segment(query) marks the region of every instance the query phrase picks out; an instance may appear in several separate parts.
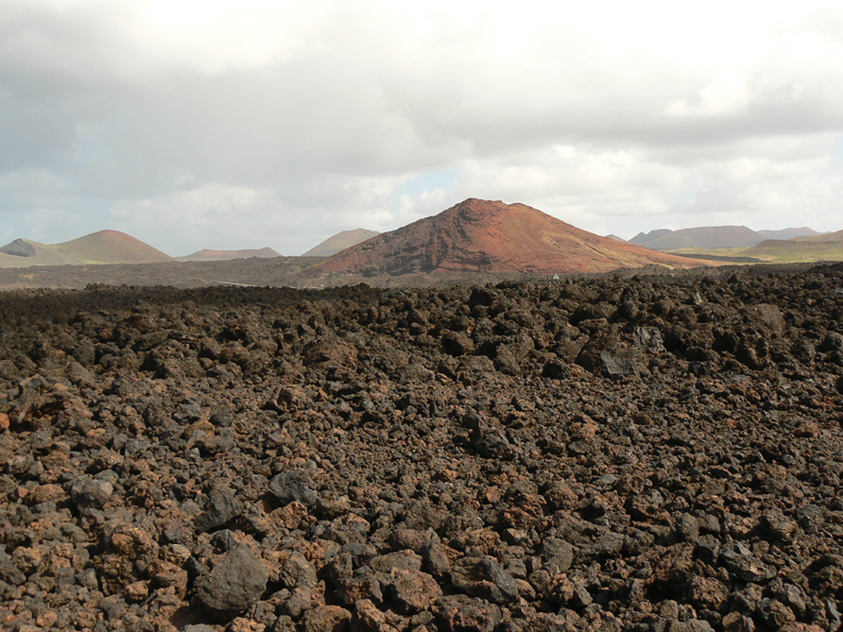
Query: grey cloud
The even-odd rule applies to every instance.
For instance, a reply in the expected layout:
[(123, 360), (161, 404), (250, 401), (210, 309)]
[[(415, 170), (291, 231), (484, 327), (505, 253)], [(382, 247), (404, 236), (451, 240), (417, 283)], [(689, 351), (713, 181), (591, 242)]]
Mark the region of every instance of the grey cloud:
[(0, 85), (0, 167), (0, 172), (5, 172), (28, 168), (47, 167), (54, 169), (61, 169), (67, 158), (72, 152), (74, 141), (74, 117), (67, 113), (57, 112), (40, 104), (29, 104), (21, 102)]
[(119, 85), (124, 89), (139, 78), (136, 60), (125, 42), (125, 30), (132, 18), (119, 3), (108, 2), (69, 7), (65, 10), (56, 10), (41, 3), (12, 0), (0, 6), (0, 83), (22, 102), (91, 108), (98, 99), (114, 93)]
[[(228, 235), (224, 225), (241, 212), (257, 225), (308, 228), (298, 217), (325, 217), (325, 225), (356, 229), (355, 216), (379, 223), (379, 230), (464, 195), (528, 201), (568, 219), (614, 217), (629, 211), (661, 221), (672, 213), (685, 219), (723, 211), (762, 208), (775, 181), (793, 180), (792, 191), (814, 188), (832, 197), (821, 172), (833, 138), (843, 134), (843, 64), (834, 62), (843, 52), (840, 13), (803, 28), (830, 51), (830, 62), (803, 63), (783, 38), (769, 54), (736, 69), (725, 94), (718, 91), (721, 63), (690, 65), (642, 46), (612, 51), (578, 25), (557, 18), (535, 28), (530, 37), (498, 50), (482, 19), (465, 27), (442, 19), (429, 34), (419, 32), (408, 17), (375, 5), (336, 5), (307, 42), (256, 65), (236, 64), (211, 71), (195, 61), (201, 51), (175, 51), (171, 60), (155, 39), (135, 40), (133, 5), (107, 2), (72, 5), (61, 13), (40, 3), (11, 2), (0, 10), (0, 210), (46, 209), (86, 217), (89, 224), (111, 220), (142, 228), (139, 217), (165, 217), (171, 203), (195, 240)], [(450, 191), (398, 199), (401, 183), (417, 174), (458, 168), (460, 174)], [(559, 144), (576, 150), (564, 160), (555, 153)], [(690, 206), (676, 203), (692, 193), (698, 195)], [(238, 210), (231, 200), (246, 200)], [(708, 192), (696, 187), (704, 179)]]
[(690, 203), (675, 204), (674, 208), (679, 214), (691, 216), (703, 216), (714, 213), (725, 213), (749, 210), (754, 204), (747, 198), (745, 188), (733, 182), (719, 181), (709, 188), (702, 188), (696, 191)]

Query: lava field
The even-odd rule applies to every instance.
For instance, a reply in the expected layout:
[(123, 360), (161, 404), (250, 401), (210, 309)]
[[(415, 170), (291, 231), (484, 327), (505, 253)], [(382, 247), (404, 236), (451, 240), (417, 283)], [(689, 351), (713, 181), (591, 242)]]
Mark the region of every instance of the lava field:
[(387, 289), (358, 286), (320, 290), (238, 287), (190, 289), (91, 286), (81, 291), (32, 290), (0, 292), (0, 628), (13, 632), (48, 630), (231, 632), (430, 632), (605, 631), (724, 632), (838, 630), (843, 616), (843, 264), (793, 268), (755, 267), (468, 287)]

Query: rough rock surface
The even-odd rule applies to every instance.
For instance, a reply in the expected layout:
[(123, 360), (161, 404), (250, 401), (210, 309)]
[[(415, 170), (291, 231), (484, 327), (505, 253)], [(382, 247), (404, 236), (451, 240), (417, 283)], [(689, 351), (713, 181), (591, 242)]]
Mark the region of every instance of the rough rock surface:
[(379, 290), (364, 286), (318, 291), (260, 288), (173, 289), (132, 287), (0, 293), (0, 621), (4, 630), (369, 631), (672, 630), (838, 630), (843, 619), (843, 440), (843, 265), (806, 268), (757, 268), (433, 289)]
[(246, 544), (239, 544), (225, 555), (210, 573), (200, 576), (197, 582), (197, 595), (203, 606), (212, 611), (225, 614), (242, 612), (256, 604), (266, 590), (268, 574), (260, 559)]

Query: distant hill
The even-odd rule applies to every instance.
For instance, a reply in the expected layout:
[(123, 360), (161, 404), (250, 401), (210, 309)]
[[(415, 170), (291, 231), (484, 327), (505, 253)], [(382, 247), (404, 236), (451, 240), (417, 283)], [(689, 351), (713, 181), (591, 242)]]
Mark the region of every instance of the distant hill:
[(18, 239), (0, 248), (0, 267), (22, 267), (62, 265), (133, 263), (151, 263), (168, 261), (172, 258), (162, 252), (127, 234), (118, 231), (104, 230), (69, 241), (51, 245), (42, 244), (24, 239)]
[(676, 230), (662, 229), (654, 230), (647, 233), (640, 233), (629, 241), (655, 250), (678, 251), (709, 250), (728, 248), (749, 248), (768, 239), (786, 240), (806, 236), (814, 236), (820, 234), (807, 227), (755, 231), (745, 226), (717, 226), (713, 227), (700, 227)]
[(789, 240), (766, 240), (752, 247), (745, 250), (742, 254), (770, 262), (802, 262), (825, 261), (843, 261), (843, 230), (832, 233), (827, 233), (804, 237), (800, 237)]
[(645, 234), (639, 232), (630, 242), (657, 250), (677, 250), (690, 248), (701, 249), (732, 248), (743, 248), (752, 246), (764, 240), (763, 236), (745, 226), (717, 226), (682, 229), (674, 231), (662, 229)]
[(671, 229), (656, 229), (646, 233), (640, 232), (635, 236), (629, 240), (629, 243), (634, 243), (639, 245), (643, 245), (649, 242), (652, 242), (673, 232)]
[(219, 250), (204, 249), (182, 257), (177, 257), (178, 260), (189, 261), (225, 261), (237, 259), (245, 259), (254, 257), (261, 258), (271, 258), (280, 257), (281, 255), (273, 249), (268, 247), (259, 249)]
[(538, 273), (603, 272), (620, 268), (654, 265), (683, 268), (701, 264), (692, 260), (663, 253), (589, 233), (523, 204), (508, 204), (498, 201), (468, 199), (435, 216), (420, 220), (391, 232), (384, 233), (343, 251), (312, 267), (307, 271), (319, 273), (354, 273), (368, 275), (388, 274), (393, 275), (434, 272), (515, 272)]
[(380, 234), (379, 232), (363, 229), (354, 229), (340, 232), (329, 238), (303, 254), (302, 256), (309, 256), (328, 257), (365, 241)]
[(621, 242), (625, 242), (628, 241), (614, 234), (609, 234), (605, 236), (609, 239), (610, 239)]
[(843, 239), (843, 230), (837, 232), (817, 234), (813, 236), (799, 237), (792, 240), (797, 243), (840, 243)]
[(779, 230), (761, 230), (756, 232), (766, 239), (779, 240), (788, 240), (803, 237), (815, 236), (820, 235), (820, 233), (808, 227), (801, 227), (799, 228), (790, 228)]
[(149, 263), (166, 261), (171, 260), (170, 256), (123, 232), (111, 230), (104, 230), (69, 241), (57, 244), (51, 247), (56, 251), (65, 255), (81, 259), (89, 263)]
[(16, 239), (16, 240), (0, 248), (0, 251), (8, 255), (22, 257), (33, 257), (38, 255), (38, 247), (43, 245), (35, 242), (31, 242), (24, 239)]
[(52, 246), (20, 238), (0, 248), (0, 268), (60, 265), (75, 265), (84, 264), (83, 260), (56, 251)]

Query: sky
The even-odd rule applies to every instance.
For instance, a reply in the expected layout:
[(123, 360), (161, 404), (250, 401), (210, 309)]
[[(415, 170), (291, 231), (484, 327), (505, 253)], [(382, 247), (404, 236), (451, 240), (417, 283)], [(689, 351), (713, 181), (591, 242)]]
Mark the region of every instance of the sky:
[(742, 224), (756, 230), (808, 226), (819, 231), (843, 230), (843, 12), (840, 1), (573, 2), (268, 0), (0, 0), (0, 246), (19, 237), (54, 244), (104, 229), (122, 230), (175, 257), (203, 249), (273, 248), (283, 255), (298, 255), (339, 231), (360, 228), (388, 231), (443, 210), (469, 197), (525, 203), (582, 229), (629, 238), (644, 230)]

